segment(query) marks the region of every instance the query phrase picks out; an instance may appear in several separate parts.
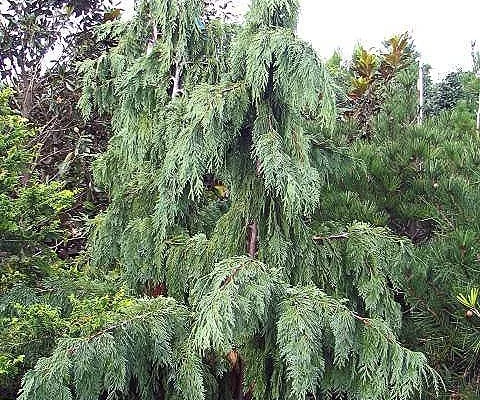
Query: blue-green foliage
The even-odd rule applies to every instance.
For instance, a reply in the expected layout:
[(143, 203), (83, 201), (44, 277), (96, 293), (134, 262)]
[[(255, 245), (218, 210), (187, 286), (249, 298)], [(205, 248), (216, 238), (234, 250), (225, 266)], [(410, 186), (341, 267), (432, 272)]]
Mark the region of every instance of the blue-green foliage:
[[(93, 109), (112, 114), (114, 134), (108, 150), (95, 164), (96, 179), (111, 195), (111, 205), (93, 223), (89, 250), (93, 266), (104, 270), (118, 268), (135, 297), (127, 296), (127, 304), (109, 304), (94, 318), (60, 341), (50, 357), (44, 358), (24, 378), (20, 400), (114, 397), (134, 399), (166, 398), (177, 399), (298, 399), (343, 396), (354, 399), (411, 399), (438, 380), (423, 354), (406, 349), (398, 340), (403, 318), (397, 295), (407, 287), (406, 275), (418, 267), (412, 260), (412, 244), (394, 235), (388, 228), (337, 217), (334, 210), (325, 209), (337, 178), (353, 162), (348, 147), (335, 144), (335, 93), (330, 76), (312, 48), (294, 35), (299, 8), (296, 0), (254, 0), (243, 25), (233, 28), (215, 20), (199, 30), (196, 22), (202, 11), (202, 1), (154, 0), (140, 2), (132, 23), (118, 27), (119, 45), (101, 57), (83, 64), (84, 94), (80, 105), (87, 115)], [(87, 314), (104, 303), (84, 301)], [(352, 201), (362, 204), (361, 196)]]

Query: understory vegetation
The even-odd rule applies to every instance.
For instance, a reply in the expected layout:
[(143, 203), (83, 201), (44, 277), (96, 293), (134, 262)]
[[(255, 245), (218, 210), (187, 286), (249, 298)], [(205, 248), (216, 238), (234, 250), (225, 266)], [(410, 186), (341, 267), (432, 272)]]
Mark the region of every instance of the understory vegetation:
[[(134, 17), (125, 21), (118, 6), (101, 2), (13, 2), (0, 20), (1, 55), (0, 128), (0, 399), (38, 400), (97, 399), (279, 400), (284, 399), (476, 399), (480, 397), (480, 138), (477, 122), (480, 58), (472, 44), (472, 71), (453, 71), (442, 80), (434, 83), (409, 34), (394, 35), (373, 51), (358, 45), (350, 59), (336, 53), (326, 61), (296, 35), (299, 5), (296, 0), (253, 0), (244, 18), (235, 15), (231, 2), (192, 0), (141, 0), (136, 3)], [(424, 102), (419, 101), (418, 75), (422, 75)], [(53, 62), (46, 59), (52, 51), (60, 56)]]

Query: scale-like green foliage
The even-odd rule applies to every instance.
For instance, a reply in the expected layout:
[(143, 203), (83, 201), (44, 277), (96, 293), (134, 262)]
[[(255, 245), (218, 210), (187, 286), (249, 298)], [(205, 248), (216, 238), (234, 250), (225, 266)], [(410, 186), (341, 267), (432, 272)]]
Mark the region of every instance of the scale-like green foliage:
[(140, 2), (134, 21), (118, 28), (119, 45), (100, 58), (84, 64), (85, 88), (81, 103), (86, 115), (94, 108), (111, 114), (115, 133), (108, 150), (95, 164), (96, 179), (110, 193), (112, 203), (93, 223), (89, 250), (94, 264), (104, 269), (117, 266), (137, 297), (129, 304), (105, 313), (104, 327), (76, 334), (74, 339), (61, 340), (52, 356), (41, 360), (25, 377), (20, 399), (119, 398), (243, 399), (301, 399), (331, 395), (355, 399), (411, 399), (438, 378), (427, 365), (425, 355), (403, 348), (397, 338), (402, 320), (396, 297), (405, 285), (404, 278), (411, 267), (410, 246), (386, 229), (359, 222), (319, 218), (329, 214), (321, 202), (332, 187), (327, 184), (344, 160), (330, 139), (336, 116), (332, 79), (312, 48), (294, 35), (299, 8), (296, 0), (254, 0), (244, 23), (235, 29), (217, 21), (203, 23), (201, 1), (152, 0)]

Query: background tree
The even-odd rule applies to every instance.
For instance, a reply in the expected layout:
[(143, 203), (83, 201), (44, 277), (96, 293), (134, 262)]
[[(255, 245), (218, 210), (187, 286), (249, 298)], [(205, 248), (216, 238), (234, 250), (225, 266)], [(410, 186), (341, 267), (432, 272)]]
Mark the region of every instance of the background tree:
[(5, 399), (14, 398), (19, 385), (22, 373), (33, 366), (39, 357), (51, 351), (54, 338), (64, 326), (61, 318), (62, 312), (58, 301), (55, 307), (46, 299), (47, 295), (54, 294), (60, 297), (61, 290), (57, 288), (52, 292), (56, 285), (46, 283), (57, 275), (62, 266), (52, 249), (57, 241), (67, 234), (61, 227), (61, 221), (73, 201), (74, 193), (69, 190), (65, 190), (59, 182), (43, 183), (36, 174), (32, 175), (30, 167), (36, 153), (28, 145), (35, 132), (20, 115), (16, 114), (7, 106), (12, 92), (4, 89), (0, 94), (0, 270), (0, 340), (2, 344), (0, 354), (0, 396)]
[[(328, 203), (332, 209), (335, 205), (339, 216), (347, 221), (364, 220), (378, 226), (389, 227), (398, 235), (408, 237), (414, 244), (408, 281), (404, 292), (399, 294), (405, 319), (402, 336), (406, 342), (429, 357), (431, 363), (443, 376), (450, 396), (465, 398), (476, 398), (478, 389), (478, 353), (474, 351), (478, 338), (471, 329), (476, 317), (466, 318), (464, 311), (459, 309), (456, 294), (465, 292), (465, 288), (478, 287), (478, 259), (479, 249), (478, 202), (479, 138), (475, 128), (476, 92), (471, 72), (452, 73), (434, 89), (444, 94), (450, 93), (454, 96), (443, 103), (444, 107), (425, 120), (422, 126), (416, 126), (417, 104), (416, 83), (419, 65), (413, 60), (382, 87), (384, 95), (376, 113), (370, 116), (372, 135), (366, 139), (357, 138), (349, 143), (349, 155), (354, 161), (346, 176), (339, 178)], [(338, 139), (342, 145), (346, 137), (351, 137), (352, 121), (339, 124)]]
[(459, 70), (449, 73), (440, 82), (433, 83), (430, 74), (430, 68), (428, 65), (424, 72), (424, 78), (425, 100), (426, 101), (425, 110), (427, 116), (435, 116), (446, 110), (451, 110), (461, 103), (474, 113), (478, 110), (478, 96), (479, 80), (473, 71), (465, 71)]
[(457, 103), (463, 96), (462, 89), (463, 89), (460, 77), (461, 71), (457, 72), (459, 73), (451, 72), (437, 85), (436, 102), (435, 100), (437, 113), (443, 110), (453, 108)]
[[(115, 18), (116, 9), (111, 10), (112, 4), (103, 5), (104, 1), (80, 1), (74, 2), (58, 0), (36, 1), (8, 0), (4, 6), (0, 21), (1, 42), (0, 75), (3, 81), (9, 86), (15, 88), (17, 97), (17, 107), (24, 117), (32, 117), (31, 113), (41, 106), (41, 96), (44, 91), (42, 87), (49, 78), (44, 74), (47, 70), (62, 66), (68, 68), (69, 62), (76, 58), (81, 51), (78, 47), (84, 45), (88, 32), (101, 21), (111, 18)], [(70, 69), (75, 67), (70, 63)]]
[(93, 28), (119, 16), (120, 11), (109, 2), (97, 1), (28, 1), (17, 0), (5, 2), (0, 18), (0, 73), (1, 83), (14, 89), (14, 94), (11, 98), (12, 106), (38, 128), (36, 135), (30, 138), (30, 146), (36, 148), (36, 157), (33, 170), (39, 173), (44, 183), (53, 179), (65, 181), (69, 189), (76, 189), (75, 205), (69, 212), (70, 216), (62, 220), (63, 227), (70, 232), (64, 244), (57, 247), (57, 253), (63, 258), (77, 255), (83, 247), (85, 240), (85, 215), (94, 215), (96, 204), (101, 208), (104, 199), (94, 188), (89, 170), (92, 157), (104, 148), (108, 137), (108, 121), (93, 115), (90, 120), (84, 121), (76, 107), (80, 92), (76, 63), (87, 56), (98, 55), (115, 42), (113, 36), (104, 36), (101, 41), (96, 39)]

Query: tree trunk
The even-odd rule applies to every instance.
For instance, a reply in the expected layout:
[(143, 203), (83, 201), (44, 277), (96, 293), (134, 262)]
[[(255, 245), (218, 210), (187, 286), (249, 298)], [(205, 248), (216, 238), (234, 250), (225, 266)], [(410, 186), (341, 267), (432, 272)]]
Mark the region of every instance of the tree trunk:
[(243, 385), (243, 380), (244, 376), (243, 369), (243, 361), (236, 350), (233, 350), (228, 353), (227, 358), (229, 361), (231, 366), (230, 377), (230, 388), (232, 400), (244, 400)]
[(251, 258), (255, 258), (257, 251), (258, 231), (258, 227), (256, 222), (252, 222), (248, 225), (247, 244), (247, 253)]
[(174, 75), (173, 80), (172, 99), (173, 99), (180, 94), (181, 90), (181, 82), (182, 64), (178, 61), (176, 61), (175, 66), (175, 77)]
[(478, 103), (477, 113), (476, 124), (476, 129), (479, 130), (480, 130), (480, 92), (479, 90)]
[[(252, 400), (253, 392), (255, 384), (251, 384), (246, 393), (243, 392), (244, 370), (244, 362), (239, 354), (236, 350), (232, 350), (227, 354), (227, 358), (231, 365), (230, 378), (230, 388), (232, 400)], [(257, 253), (258, 235), (258, 226), (256, 222), (253, 221), (248, 224), (247, 230), (246, 247), (247, 253), (251, 258), (255, 258)]]
[(154, 46), (156, 41), (157, 41), (158, 35), (157, 25), (155, 23), (153, 26), (152, 38), (149, 41), (147, 47), (147, 57), (152, 51)]
[(418, 91), (419, 89), (419, 108), (418, 123), (422, 125), (424, 118), (424, 89), (423, 70), (423, 66), (421, 61), (419, 64)]

